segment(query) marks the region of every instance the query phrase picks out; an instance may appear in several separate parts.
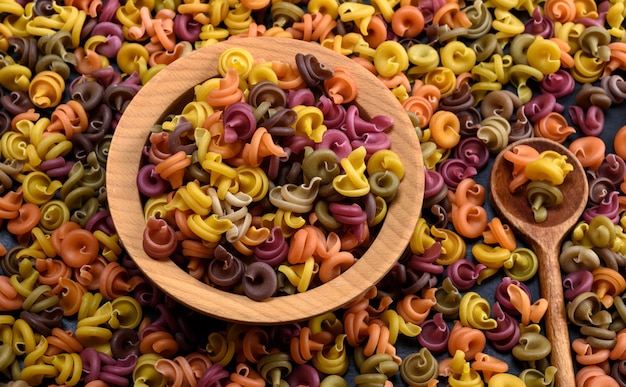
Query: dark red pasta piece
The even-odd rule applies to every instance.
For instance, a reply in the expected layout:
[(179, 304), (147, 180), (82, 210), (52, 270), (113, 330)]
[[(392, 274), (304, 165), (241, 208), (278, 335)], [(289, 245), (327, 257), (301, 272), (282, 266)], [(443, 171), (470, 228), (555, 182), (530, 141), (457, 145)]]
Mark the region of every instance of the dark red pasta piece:
[(244, 266), (241, 260), (226, 250), (223, 246), (220, 245), (215, 248), (214, 257), (209, 264), (207, 274), (210, 282), (220, 287), (231, 287), (240, 282), (244, 272)]
[(330, 129), (338, 129), (345, 119), (346, 114), (346, 110), (343, 105), (335, 104), (328, 96), (322, 95), (324, 96), (320, 96), (317, 106), (322, 112), (324, 115), (324, 119), (323, 123)]
[(432, 318), (423, 322), (420, 326), (422, 330), (420, 334), (416, 337), (419, 343), (433, 353), (441, 353), (448, 349), (448, 341), (450, 333), (450, 330), (444, 318), (442, 313), (435, 313)]
[(454, 149), (455, 158), (462, 160), (468, 164), (466, 165), (472, 166), (478, 170), (484, 168), (487, 164), (489, 160), (489, 150), (486, 145), (485, 142), (476, 137), (469, 137), (461, 140)]
[(458, 113), (464, 111), (474, 106), (474, 98), (470, 91), (470, 83), (464, 82), (456, 89), (449, 95), (441, 99), (439, 104), (439, 108), (443, 110), (449, 111), (454, 113)]
[(314, 87), (320, 84), (320, 83), (333, 77), (334, 73), (332, 69), (327, 67), (317, 59), (314, 55), (297, 53), (295, 57), (296, 65), (305, 83), (308, 87)]
[(503, 311), (499, 303), (497, 302), (493, 304), (492, 313), (497, 322), (497, 327), (493, 329), (484, 332), (486, 337), (495, 349), (501, 351), (510, 351), (518, 342), (521, 332), (519, 323), (515, 318)]
[(229, 371), (225, 370), (219, 363), (216, 363), (211, 366), (200, 378), (197, 382), (197, 387), (221, 387), (226, 385), (230, 375)]
[(22, 91), (13, 91), (8, 94), (0, 97), (0, 105), (6, 109), (10, 114), (17, 115), (25, 112), (30, 109), (34, 109), (35, 107), (27, 93)]
[(505, 312), (513, 316), (519, 316), (519, 313), (515, 307), (511, 304), (507, 289), (509, 285), (516, 285), (525, 292), (526, 292), (529, 298), (532, 299), (532, 293), (528, 287), (523, 283), (519, 281), (512, 279), (509, 277), (504, 277), (501, 281), (497, 286), (495, 292), (495, 296), (497, 301)]
[(582, 293), (591, 291), (593, 283), (593, 275), (590, 271), (586, 270), (579, 270), (566, 275), (563, 280), (564, 296), (566, 300), (570, 301), (577, 297), (578, 295)]
[(301, 364), (292, 369), (292, 373), (287, 376), (286, 380), (290, 387), (303, 386), (315, 387), (319, 387), (320, 383), (320, 375), (318, 371), (312, 366), (307, 364)]
[(261, 262), (264, 262), (273, 267), (274, 267), (282, 263), (287, 257), (289, 247), (280, 228), (276, 226), (270, 230), (270, 236), (262, 243), (255, 248), (254, 253), (254, 259)]
[(276, 274), (270, 265), (262, 262), (252, 262), (246, 269), (242, 279), (243, 291), (248, 297), (256, 301), (261, 301), (273, 296), (277, 289), (277, 278)]
[(227, 143), (233, 143), (239, 140), (245, 141), (251, 138), (257, 126), (257, 122), (254, 116), (254, 112), (249, 104), (241, 102), (237, 102), (226, 107), (223, 118), (224, 124), (224, 141)]
[(70, 90), (72, 99), (80, 103), (87, 112), (89, 112), (94, 109), (102, 103), (104, 89), (102, 85), (94, 81), (87, 80), (73, 84)]
[(122, 328), (114, 331), (110, 341), (112, 356), (117, 359), (125, 358), (132, 355), (139, 356), (141, 355), (139, 348), (140, 339), (136, 331), (128, 328)]
[(486, 267), (481, 264), (475, 264), (468, 259), (462, 258), (449, 265), (445, 271), (447, 276), (458, 290), (465, 291), (470, 289), (475, 286), (477, 280), (480, 273)]
[(180, 40), (185, 41), (192, 43), (198, 40), (203, 25), (194, 19), (192, 14), (177, 14), (174, 19), (174, 32)]
[(196, 144), (188, 139), (190, 135), (192, 135), (195, 129), (191, 122), (184, 117), (180, 117), (173, 130), (168, 138), (168, 146), (171, 152), (174, 153), (181, 151), (185, 152), (187, 155), (191, 155), (197, 148)]
[(524, 23), (524, 32), (537, 36), (540, 36), (546, 39), (552, 38), (554, 30), (554, 22), (548, 18), (542, 15), (540, 7), (536, 7), (532, 13), (532, 17)]
[(61, 306), (56, 306), (37, 313), (34, 313), (24, 310), (20, 312), (20, 318), (26, 321), (31, 328), (36, 332), (44, 336), (50, 336), (52, 333), (52, 329), (56, 327), (60, 328), (62, 327), (63, 309)]

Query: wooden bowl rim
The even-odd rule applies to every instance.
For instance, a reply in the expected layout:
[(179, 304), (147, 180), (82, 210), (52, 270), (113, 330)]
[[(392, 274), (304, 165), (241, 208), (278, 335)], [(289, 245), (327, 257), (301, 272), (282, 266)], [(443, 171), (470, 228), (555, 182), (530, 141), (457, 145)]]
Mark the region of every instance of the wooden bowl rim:
[[(174, 62), (161, 71), (138, 92), (126, 109), (117, 126), (110, 146), (107, 164), (107, 193), (110, 211), (121, 242), (140, 270), (164, 292), (186, 306), (201, 313), (231, 322), (265, 325), (303, 321), (339, 308), (357, 299), (384, 277), (405, 251), (421, 212), (424, 188), (424, 169), (421, 150), (413, 125), (395, 97), (374, 75), (348, 58), (317, 44), (296, 40), (264, 37), (229, 40), (199, 49)], [(142, 150), (152, 127), (195, 86), (210, 78), (219, 76), (217, 68), (218, 58), (224, 50), (235, 47), (244, 48), (256, 59), (295, 63), (295, 53), (311, 53), (330, 68), (343, 67), (349, 70), (357, 82), (359, 90), (355, 103), (372, 117), (381, 114), (391, 116), (394, 121), (393, 129), (388, 132), (392, 140), (392, 149), (400, 155), (406, 170), (398, 195), (391, 204), (384, 224), (368, 251), (349, 269), (333, 280), (302, 293), (276, 297), (260, 302), (251, 300), (245, 296), (218, 290), (192, 277), (170, 260), (154, 260), (143, 252), (142, 237), (145, 224), (143, 209), (136, 183)]]

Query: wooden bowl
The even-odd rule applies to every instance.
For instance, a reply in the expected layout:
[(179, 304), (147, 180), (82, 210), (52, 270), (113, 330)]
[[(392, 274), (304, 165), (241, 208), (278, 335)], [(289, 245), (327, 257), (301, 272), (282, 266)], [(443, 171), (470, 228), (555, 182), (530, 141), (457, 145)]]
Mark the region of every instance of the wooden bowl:
[[(226, 321), (266, 325), (301, 321), (339, 308), (358, 298), (384, 277), (405, 250), (421, 212), (424, 188), (422, 154), (414, 128), (400, 104), (388, 89), (372, 74), (351, 60), (317, 44), (294, 40), (270, 38), (246, 38), (223, 42), (197, 50), (176, 61), (160, 72), (140, 90), (125, 111), (117, 127), (110, 147), (107, 164), (107, 193), (111, 215), (123, 246), (146, 276), (167, 294), (191, 309)], [(312, 54), (330, 68), (347, 67), (358, 84), (358, 95), (355, 102), (360, 108), (361, 114), (370, 117), (383, 114), (392, 117), (394, 124), (389, 133), (393, 149), (401, 158), (406, 171), (397, 196), (391, 204), (379, 233), (367, 251), (351, 268), (335, 279), (302, 293), (274, 297), (265, 301), (254, 301), (245, 296), (218, 290), (192, 277), (170, 260), (154, 260), (145, 253), (142, 244), (145, 225), (143, 207), (136, 181), (143, 149), (153, 125), (161, 122), (167, 114), (180, 112), (184, 104), (192, 100), (194, 86), (219, 75), (217, 68), (218, 58), (223, 51), (235, 47), (245, 48), (256, 59), (295, 63), (295, 53)]]

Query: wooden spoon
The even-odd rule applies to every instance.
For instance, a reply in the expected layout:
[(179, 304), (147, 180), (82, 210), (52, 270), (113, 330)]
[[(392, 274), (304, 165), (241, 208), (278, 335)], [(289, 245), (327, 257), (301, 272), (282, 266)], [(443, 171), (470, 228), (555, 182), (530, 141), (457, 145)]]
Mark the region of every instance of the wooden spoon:
[[(551, 364), (557, 367), (556, 387), (571, 387), (576, 386), (566, 316), (559, 257), (562, 241), (579, 219), (586, 206), (589, 189), (585, 171), (579, 161), (567, 148), (551, 140), (540, 138), (531, 138), (518, 141), (510, 145), (496, 157), (492, 168), (489, 186), (490, 192), (490, 199), (497, 213), (533, 248), (539, 259), (539, 273), (542, 295), (550, 304), (545, 318), (546, 334), (552, 345)], [(575, 167), (566, 177), (564, 183), (559, 186), (563, 194), (562, 204), (548, 208), (548, 215), (546, 221), (539, 223), (535, 222), (534, 216), (524, 192), (510, 193), (509, 184), (512, 178), (512, 164), (503, 158), (504, 152), (522, 144), (533, 147), (540, 153), (547, 150), (552, 150), (568, 157), (567, 161)]]

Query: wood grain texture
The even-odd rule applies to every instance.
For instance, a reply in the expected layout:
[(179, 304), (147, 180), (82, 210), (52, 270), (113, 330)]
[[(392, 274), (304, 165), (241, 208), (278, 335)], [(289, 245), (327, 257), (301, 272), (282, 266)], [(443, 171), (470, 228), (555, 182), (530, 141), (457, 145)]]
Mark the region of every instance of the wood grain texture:
[(546, 335), (552, 344), (551, 363), (558, 368), (556, 387), (571, 387), (576, 385), (569, 338), (559, 259), (561, 245), (565, 237), (577, 222), (586, 206), (588, 194), (588, 185), (585, 172), (581, 164), (567, 148), (553, 141), (541, 138), (532, 138), (519, 141), (508, 146), (506, 151), (519, 144), (532, 146), (539, 151), (552, 150), (567, 156), (568, 162), (574, 166), (574, 170), (567, 175), (565, 181), (559, 187), (563, 193), (563, 201), (560, 205), (548, 208), (548, 216), (546, 222), (536, 223), (524, 192), (512, 194), (508, 188), (512, 177), (512, 164), (503, 158), (504, 151), (497, 156), (492, 168), (490, 183), (490, 199), (496, 211), (533, 248), (539, 259), (539, 272), (542, 296), (549, 301), (549, 307), (545, 317)]
[[(224, 42), (195, 51), (173, 63), (159, 73), (139, 91), (126, 110), (117, 127), (110, 147), (107, 165), (107, 194), (112, 217), (123, 245), (145, 275), (165, 292), (181, 303), (194, 310), (228, 321), (264, 325), (301, 321), (336, 309), (356, 299), (385, 275), (405, 250), (421, 211), (424, 189), (422, 153), (413, 126), (398, 101), (376, 77), (349, 59), (316, 44), (288, 39), (264, 38), (247, 38)], [(400, 155), (406, 171), (397, 197), (391, 205), (383, 227), (366, 254), (345, 273), (328, 283), (300, 294), (276, 297), (263, 302), (252, 301), (246, 297), (217, 290), (193, 278), (169, 260), (155, 261), (143, 252), (142, 239), (145, 222), (136, 180), (142, 151), (152, 126), (168, 113), (176, 112), (192, 98), (193, 87), (208, 79), (219, 76), (217, 69), (218, 58), (224, 50), (233, 47), (242, 47), (249, 51), (256, 60), (289, 62), (295, 63), (295, 53), (312, 54), (330, 68), (345, 67), (353, 74), (359, 88), (356, 103), (367, 116), (389, 115), (395, 123), (389, 133), (394, 151)]]

